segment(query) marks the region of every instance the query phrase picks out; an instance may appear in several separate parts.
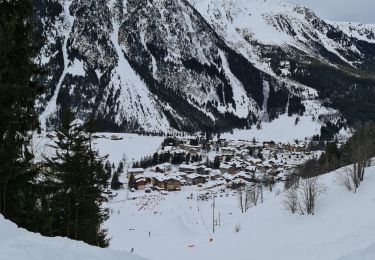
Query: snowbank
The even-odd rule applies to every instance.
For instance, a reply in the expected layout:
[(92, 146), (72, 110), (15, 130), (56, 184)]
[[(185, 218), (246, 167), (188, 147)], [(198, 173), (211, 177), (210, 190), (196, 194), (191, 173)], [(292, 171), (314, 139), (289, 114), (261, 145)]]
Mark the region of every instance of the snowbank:
[(143, 258), (129, 254), (129, 253), (107, 249), (103, 249), (85, 244), (85, 243), (60, 237), (50, 238), (41, 236), (40, 234), (29, 232), (23, 229), (19, 228), (13, 223), (4, 219), (2, 215), (0, 215), (0, 260), (28, 260), (32, 259), (43, 260), (123, 260), (142, 260)]

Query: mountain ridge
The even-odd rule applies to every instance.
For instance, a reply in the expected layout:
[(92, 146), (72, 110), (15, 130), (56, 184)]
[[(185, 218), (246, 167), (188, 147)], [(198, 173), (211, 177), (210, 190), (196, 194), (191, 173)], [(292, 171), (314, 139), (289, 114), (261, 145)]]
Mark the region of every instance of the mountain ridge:
[[(52, 129), (57, 125), (61, 108), (70, 107), (82, 121), (92, 112), (96, 115), (101, 131), (159, 131), (166, 132), (172, 129), (189, 131), (208, 130), (222, 131), (237, 128), (247, 128), (261, 121), (269, 121), (283, 114), (302, 114), (306, 111), (303, 100), (319, 100), (325, 106), (339, 110), (343, 115), (336, 118), (336, 122), (351, 121), (375, 118), (375, 112), (365, 116), (362, 110), (369, 110), (375, 106), (369, 99), (375, 97), (373, 72), (375, 56), (375, 26), (326, 22), (320, 19), (309, 9), (288, 4), (282, 1), (262, 1), (156, 0), (152, 1), (114, 0), (109, 1), (75, 0), (37, 0), (38, 16), (41, 20), (39, 27), (46, 40), (41, 49), (39, 62), (47, 68), (48, 74), (40, 79), (49, 89), (37, 102), (43, 129)], [(361, 107), (354, 113), (351, 108), (352, 103), (346, 104), (349, 95)]]

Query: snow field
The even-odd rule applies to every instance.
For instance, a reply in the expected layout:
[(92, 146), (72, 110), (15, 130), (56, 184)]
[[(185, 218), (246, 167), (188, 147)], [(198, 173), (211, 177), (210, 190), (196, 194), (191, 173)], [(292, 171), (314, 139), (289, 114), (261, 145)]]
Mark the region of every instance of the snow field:
[[(218, 211), (221, 216), (221, 225), (216, 227), (216, 233), (212, 235), (212, 200), (204, 201), (197, 201), (195, 197), (203, 192), (193, 187), (183, 187), (182, 192), (173, 192), (163, 196), (155, 192), (146, 195), (141, 191), (129, 194), (137, 199), (116, 203), (109, 202), (108, 206), (115, 212), (105, 224), (112, 238), (111, 248), (122, 250), (133, 248), (137, 254), (156, 260), (181, 259), (256, 259), (312, 259), (334, 260), (343, 259), (360, 259), (357, 255), (373, 256), (375, 241), (375, 225), (373, 221), (375, 214), (375, 167), (367, 169), (366, 180), (356, 194), (348, 192), (338, 185), (335, 180), (335, 172), (322, 177), (321, 181), (328, 187), (327, 192), (320, 197), (315, 216), (293, 215), (283, 209), (283, 193), (277, 195), (283, 188), (281, 182), (274, 188), (273, 192), (264, 191), (264, 203), (252, 208), (247, 213), (241, 214), (238, 204), (238, 197), (230, 191), (223, 192), (221, 197), (219, 191), (215, 203), (215, 218), (218, 219)], [(125, 196), (126, 191), (119, 191), (118, 195), (115, 200), (119, 200)], [(235, 229), (236, 224), (240, 227), (240, 231), (236, 234)], [(193, 192), (193, 200), (186, 199)], [(140, 205), (148, 204), (140, 210)], [(213, 241), (208, 241), (212, 237)]]

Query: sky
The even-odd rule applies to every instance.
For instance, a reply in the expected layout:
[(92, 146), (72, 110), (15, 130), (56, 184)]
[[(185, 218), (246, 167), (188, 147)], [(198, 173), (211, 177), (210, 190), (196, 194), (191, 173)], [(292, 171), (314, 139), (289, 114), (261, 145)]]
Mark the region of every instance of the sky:
[(375, 0), (286, 0), (291, 3), (300, 4), (312, 8), (319, 17), (330, 20), (335, 21), (357, 22), (364, 23), (370, 23), (375, 24)]

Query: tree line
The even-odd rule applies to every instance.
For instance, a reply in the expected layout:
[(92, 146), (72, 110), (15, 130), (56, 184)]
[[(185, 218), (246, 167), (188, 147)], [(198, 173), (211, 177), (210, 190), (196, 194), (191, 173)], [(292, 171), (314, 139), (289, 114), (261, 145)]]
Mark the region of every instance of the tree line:
[(364, 168), (368, 163), (371, 158), (375, 156), (375, 124), (371, 122), (356, 125), (354, 134), (349, 138), (347, 142), (343, 144), (339, 147), (337, 141), (327, 142), (322, 153), (318, 158), (314, 158), (308, 161), (299, 167), (299, 173), (301, 177), (311, 177), (318, 176), (345, 166), (348, 165), (354, 165), (356, 171), (358, 176), (359, 180), (363, 179)]
[(325, 192), (325, 186), (319, 180), (320, 175), (336, 170), (336, 180), (338, 184), (344, 187), (349, 191), (356, 192), (365, 179), (365, 168), (371, 165), (371, 158), (375, 157), (375, 124), (371, 122), (363, 124), (357, 124), (355, 132), (346, 143), (339, 147), (336, 142), (327, 143), (324, 151), (319, 158), (312, 159), (301, 165), (297, 168), (295, 172), (290, 175), (285, 184), (286, 188), (283, 204), (285, 208), (292, 213), (309, 214), (314, 214), (317, 200), (320, 195)]
[(187, 164), (191, 163), (200, 162), (202, 161), (202, 156), (197, 154), (191, 154), (187, 152), (171, 153), (168, 151), (166, 152), (162, 152), (160, 153), (156, 152), (151, 156), (147, 156), (143, 158), (138, 162), (138, 161), (133, 164), (133, 168), (146, 168), (158, 165), (159, 164), (167, 163), (176, 164), (181, 164), (185, 163)]

